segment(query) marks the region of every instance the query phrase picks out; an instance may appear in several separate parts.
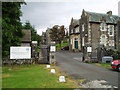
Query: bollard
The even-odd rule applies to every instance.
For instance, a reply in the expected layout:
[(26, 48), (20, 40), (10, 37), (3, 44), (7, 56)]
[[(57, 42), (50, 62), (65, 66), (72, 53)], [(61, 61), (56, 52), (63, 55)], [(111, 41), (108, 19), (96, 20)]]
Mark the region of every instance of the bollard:
[(47, 65), (46, 68), (50, 68), (50, 65)]
[(66, 76), (59, 76), (59, 82), (66, 82), (65, 77)]
[(51, 69), (51, 73), (56, 73), (55, 70), (56, 69)]

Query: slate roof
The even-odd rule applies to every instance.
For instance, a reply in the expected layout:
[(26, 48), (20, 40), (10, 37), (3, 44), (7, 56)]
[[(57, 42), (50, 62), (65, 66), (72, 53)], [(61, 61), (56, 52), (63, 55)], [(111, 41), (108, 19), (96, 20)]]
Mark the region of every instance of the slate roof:
[(21, 41), (24, 42), (31, 42), (31, 30), (24, 30), (22, 31), (26, 34), (25, 35), (22, 39)]
[(90, 18), (90, 20), (88, 21), (93, 22), (102, 22), (100, 20), (103, 16), (106, 20), (106, 24), (107, 23), (115, 24), (117, 20), (120, 20), (120, 17), (116, 15), (115, 15), (110, 16), (109, 14), (98, 13), (85, 11), (87, 12), (86, 13)]

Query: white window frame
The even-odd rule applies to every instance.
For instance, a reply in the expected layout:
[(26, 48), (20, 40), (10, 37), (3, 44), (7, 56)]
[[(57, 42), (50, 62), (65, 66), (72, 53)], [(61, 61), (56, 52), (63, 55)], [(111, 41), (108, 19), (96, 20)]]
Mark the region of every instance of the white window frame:
[(82, 39), (82, 46), (85, 46), (84, 37)]
[(71, 45), (72, 43), (72, 38), (71, 40)]
[[(104, 22), (103, 21), (100, 25), (101, 32), (102, 31), (106, 31), (106, 23)], [(104, 30), (103, 27), (103, 23), (104, 25)]]
[(115, 46), (114, 40), (112, 40), (112, 46)]
[(71, 33), (73, 33), (73, 29), (71, 29)]
[[(109, 36), (114, 36), (114, 25), (108, 25), (108, 32)], [(112, 35), (110, 34), (110, 30), (112, 26)]]
[[(104, 45), (105, 47), (107, 44), (107, 37), (104, 33), (102, 36), (101, 34), (100, 40), (100, 44)], [(103, 38), (104, 37), (106, 38)]]
[(109, 46), (112, 46), (112, 40), (109, 40)]
[(109, 46), (114, 46), (114, 40), (109, 40)]
[(85, 31), (84, 28), (84, 24), (82, 24), (82, 31), (84, 32)]
[(76, 33), (79, 32), (79, 26), (75, 28), (75, 31)]

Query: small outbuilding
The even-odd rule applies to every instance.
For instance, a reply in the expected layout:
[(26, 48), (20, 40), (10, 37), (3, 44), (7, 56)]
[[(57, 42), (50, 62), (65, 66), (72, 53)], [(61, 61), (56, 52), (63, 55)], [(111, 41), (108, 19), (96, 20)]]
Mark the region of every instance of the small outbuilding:
[(109, 56), (105, 56), (103, 57), (102, 58), (102, 63), (111, 63), (113, 61), (113, 57)]
[(31, 30), (25, 30), (24, 28), (23, 33), (24, 31), (25, 35), (22, 39), (21, 42), (21, 46), (31, 46)]

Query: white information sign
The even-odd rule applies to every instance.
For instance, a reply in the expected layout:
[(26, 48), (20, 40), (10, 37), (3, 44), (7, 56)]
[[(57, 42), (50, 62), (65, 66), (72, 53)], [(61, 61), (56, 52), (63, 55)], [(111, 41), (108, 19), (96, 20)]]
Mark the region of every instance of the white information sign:
[(87, 47), (87, 52), (92, 52), (92, 47)]
[(51, 52), (55, 52), (56, 50), (56, 46), (51, 46), (50, 49)]
[(30, 59), (31, 57), (31, 47), (10, 47), (10, 59)]

